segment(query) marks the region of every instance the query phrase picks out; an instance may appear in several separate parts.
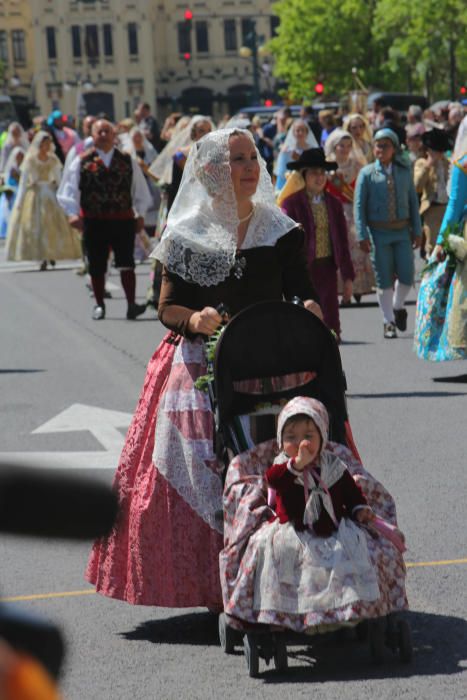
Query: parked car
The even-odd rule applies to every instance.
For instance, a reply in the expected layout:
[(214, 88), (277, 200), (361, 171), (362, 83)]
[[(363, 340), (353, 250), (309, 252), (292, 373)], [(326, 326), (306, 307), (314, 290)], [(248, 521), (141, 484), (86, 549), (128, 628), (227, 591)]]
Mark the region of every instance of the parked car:
[[(281, 104), (276, 104), (271, 106), (257, 105), (259, 106), (249, 106), (239, 110), (235, 116), (243, 115), (247, 115), (251, 117), (258, 116), (260, 117), (262, 122), (265, 123), (271, 119), (276, 112), (287, 105)], [(337, 111), (339, 107), (339, 103), (336, 101), (320, 101), (312, 104), (313, 111), (317, 114), (320, 111), (324, 109), (332, 109), (333, 111)], [(293, 118), (298, 118), (302, 107), (301, 105), (288, 105)]]
[(384, 92), (373, 92), (368, 95), (368, 109), (372, 109), (373, 105), (376, 100), (381, 100), (384, 104), (384, 105), (392, 108), (405, 116), (410, 105), (419, 105), (423, 109), (427, 109), (428, 105), (428, 101), (426, 96), (407, 93)]

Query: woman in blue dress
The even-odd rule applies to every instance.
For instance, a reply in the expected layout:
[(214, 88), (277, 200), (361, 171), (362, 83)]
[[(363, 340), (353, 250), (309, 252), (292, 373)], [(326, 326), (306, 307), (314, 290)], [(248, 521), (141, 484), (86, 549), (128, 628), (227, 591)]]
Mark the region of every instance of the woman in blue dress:
[[(461, 130), (454, 152), (449, 201), (436, 243), (421, 285), (418, 299), (415, 332), (415, 350), (420, 358), (433, 361), (442, 361), (467, 359), (467, 152), (467, 129)], [(446, 255), (446, 241), (450, 252)]]
[(0, 189), (1, 193), (0, 198), (0, 239), (5, 239), (7, 234), (8, 224), (15, 200), (20, 178), (20, 167), (25, 155), (25, 150), (20, 146), (15, 146), (11, 152), (5, 167), (4, 184)]

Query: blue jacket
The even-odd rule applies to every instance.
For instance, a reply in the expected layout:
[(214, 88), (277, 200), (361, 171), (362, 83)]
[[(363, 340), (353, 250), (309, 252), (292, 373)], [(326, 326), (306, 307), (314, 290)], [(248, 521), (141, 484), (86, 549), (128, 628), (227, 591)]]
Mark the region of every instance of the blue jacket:
[[(358, 176), (355, 189), (354, 204), (354, 213), (357, 236), (358, 240), (367, 240), (370, 236), (369, 222), (388, 222), (389, 218), (388, 207), (388, 191), (385, 172), (378, 160), (362, 168)], [(397, 159), (392, 165), (392, 169), (396, 194), (397, 220), (408, 219), (412, 237), (421, 236), (422, 229), (419, 211), (419, 203), (412, 177), (411, 167)], [(378, 229), (374, 225), (372, 229)]]

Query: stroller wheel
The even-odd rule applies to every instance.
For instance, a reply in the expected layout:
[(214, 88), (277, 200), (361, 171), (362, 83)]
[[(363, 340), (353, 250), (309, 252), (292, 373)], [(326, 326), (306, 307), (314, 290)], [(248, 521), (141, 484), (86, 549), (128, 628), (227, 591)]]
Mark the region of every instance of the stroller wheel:
[(277, 634), (275, 637), (274, 658), (274, 662), (276, 670), (280, 672), (286, 671), (288, 667), (287, 647), (286, 644), (285, 639), (283, 634)]
[(220, 645), (225, 654), (230, 654), (234, 653), (235, 643), (235, 632), (227, 623), (226, 617), (225, 613), (220, 613), (218, 620), (218, 626)]
[(399, 620), (397, 626), (398, 637), (399, 657), (403, 663), (409, 663), (413, 657), (413, 650), (411, 632), (410, 626), (406, 620)]
[(244, 651), (248, 669), (249, 677), (254, 678), (258, 677), (259, 671), (259, 653), (258, 646), (254, 637), (252, 634), (247, 633), (244, 637)]
[(370, 620), (369, 628), (369, 639), (370, 651), (374, 664), (382, 664), (384, 660), (385, 634), (386, 622), (385, 618), (377, 618)]

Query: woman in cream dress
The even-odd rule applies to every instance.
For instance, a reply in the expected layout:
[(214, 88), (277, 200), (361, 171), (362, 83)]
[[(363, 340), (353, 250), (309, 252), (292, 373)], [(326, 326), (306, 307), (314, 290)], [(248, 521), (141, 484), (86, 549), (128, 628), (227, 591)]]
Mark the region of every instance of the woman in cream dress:
[[(339, 199), (343, 205), (344, 213), (347, 223), (349, 235), (349, 246), (356, 277), (353, 283), (353, 294), (358, 304), (362, 295), (372, 293), (375, 285), (374, 275), (368, 255), (361, 251), (356, 236), (353, 208), (354, 191), (356, 179), (360, 170), (366, 164), (363, 156), (349, 132), (344, 129), (337, 128), (331, 133), (326, 142), (325, 151), (327, 160), (337, 162), (338, 170), (329, 176), (327, 190)], [(339, 294), (343, 294), (343, 283), (339, 277)]]
[(27, 260), (40, 261), (40, 270), (46, 270), (48, 260), (53, 266), (56, 260), (77, 259), (82, 257), (78, 235), (70, 226), (64, 212), (57, 203), (56, 192), (61, 178), (62, 166), (54, 152), (50, 135), (44, 131), (39, 131), (34, 138), (21, 167), (21, 175), (20, 184), (8, 228), (6, 247), (6, 259), (10, 261), (23, 261)]

